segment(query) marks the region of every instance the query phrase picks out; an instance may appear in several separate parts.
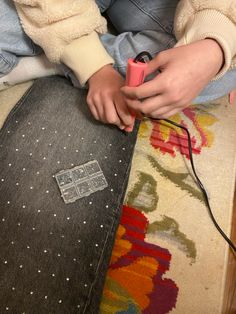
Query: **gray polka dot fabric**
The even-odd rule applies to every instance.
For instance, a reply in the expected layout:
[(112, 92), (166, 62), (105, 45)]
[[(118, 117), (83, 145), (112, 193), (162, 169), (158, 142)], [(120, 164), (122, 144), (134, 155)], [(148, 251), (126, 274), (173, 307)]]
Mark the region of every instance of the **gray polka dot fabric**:
[[(0, 301), (0, 313), (25, 314), (48, 314), (99, 313), (99, 304), (103, 289), (104, 281), (111, 254), (130, 168), (137, 130), (127, 136), (116, 128), (95, 122), (87, 108), (86, 101), (86, 92), (74, 88), (63, 78), (55, 77), (38, 80), (12, 111), (0, 133)], [(63, 169), (68, 169), (97, 159), (108, 185), (105, 189), (82, 198), (70, 204), (65, 204), (60, 194), (54, 175)]]

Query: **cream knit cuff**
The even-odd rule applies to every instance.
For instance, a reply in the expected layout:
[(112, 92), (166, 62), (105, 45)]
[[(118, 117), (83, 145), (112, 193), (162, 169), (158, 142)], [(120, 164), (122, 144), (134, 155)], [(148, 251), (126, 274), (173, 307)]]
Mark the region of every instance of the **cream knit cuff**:
[(74, 40), (73, 42), (66, 46), (61, 57), (61, 61), (69, 67), (74, 72), (80, 83), (83, 86), (92, 75), (104, 66), (108, 64), (113, 64), (114, 62), (103, 46), (98, 35), (95, 31), (90, 34), (83, 36), (78, 39)]

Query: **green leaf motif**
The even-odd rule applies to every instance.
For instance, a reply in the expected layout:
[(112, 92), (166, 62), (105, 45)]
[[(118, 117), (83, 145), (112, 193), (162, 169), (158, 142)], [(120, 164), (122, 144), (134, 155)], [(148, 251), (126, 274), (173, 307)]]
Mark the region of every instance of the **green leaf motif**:
[(195, 262), (197, 253), (195, 244), (192, 240), (188, 239), (186, 235), (179, 230), (179, 224), (173, 219), (164, 215), (162, 220), (160, 221), (156, 221), (148, 226), (147, 232), (152, 234), (154, 233), (159, 236), (158, 237), (162, 238), (167, 239), (176, 244), (179, 249), (180, 250), (185, 253), (188, 258), (191, 258), (192, 262)]
[(133, 189), (132, 190), (128, 192), (125, 203), (129, 206), (143, 211), (147, 213), (155, 210), (157, 206), (158, 200), (159, 199), (157, 193), (157, 184), (153, 177), (150, 175), (139, 171), (138, 180), (135, 184)]
[(160, 174), (163, 177), (170, 180), (172, 182), (182, 190), (186, 191), (192, 196), (202, 202), (204, 202), (204, 199), (201, 191), (195, 188), (189, 184), (184, 181), (191, 176), (190, 175), (189, 173), (179, 173), (173, 172), (169, 170), (164, 169), (157, 161), (156, 159), (149, 155), (147, 157), (151, 164), (153, 168), (157, 170)]

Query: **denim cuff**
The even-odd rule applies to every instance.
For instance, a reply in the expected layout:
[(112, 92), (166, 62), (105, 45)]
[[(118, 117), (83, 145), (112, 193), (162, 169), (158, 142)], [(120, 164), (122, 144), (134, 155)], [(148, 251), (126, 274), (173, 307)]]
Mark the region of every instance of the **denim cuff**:
[(16, 56), (12, 55), (5, 53), (7, 54), (0, 53), (0, 77), (2, 77), (9, 73), (18, 63), (18, 58)]

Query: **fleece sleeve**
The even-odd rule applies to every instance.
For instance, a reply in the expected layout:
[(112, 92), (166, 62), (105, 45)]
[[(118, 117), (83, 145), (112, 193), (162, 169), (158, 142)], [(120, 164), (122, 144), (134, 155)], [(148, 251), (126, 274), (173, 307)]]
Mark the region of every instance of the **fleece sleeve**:
[(102, 17), (94, 0), (15, 0), (15, 5), (23, 27), (28, 36), (37, 44), (42, 48), (50, 61), (56, 63), (63, 63), (70, 67), (75, 73), (83, 86), (88, 78), (106, 64), (112, 64), (113, 60), (106, 51), (99, 39), (99, 34), (106, 33), (106, 20)]

